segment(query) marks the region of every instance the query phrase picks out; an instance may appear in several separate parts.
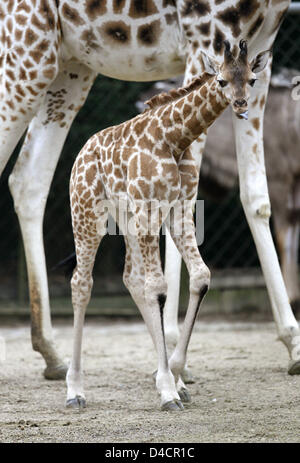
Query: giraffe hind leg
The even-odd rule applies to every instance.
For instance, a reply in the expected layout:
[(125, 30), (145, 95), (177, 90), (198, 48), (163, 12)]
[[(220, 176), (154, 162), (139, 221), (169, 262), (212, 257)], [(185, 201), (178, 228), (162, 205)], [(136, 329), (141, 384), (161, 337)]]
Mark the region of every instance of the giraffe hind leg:
[[(21, 229), (26, 257), (31, 311), (31, 335), (33, 348), (42, 355), (46, 363), (44, 374), (46, 379), (65, 379), (67, 367), (56, 351), (52, 331), (47, 276), (43, 237), (43, 217), (47, 198), (53, 176), (61, 150), (73, 119), (83, 102), (94, 79), (94, 74), (84, 66), (77, 63), (73, 63), (68, 66), (67, 72), (60, 72), (55, 80), (51, 85), (37, 113), (31, 122), (19, 156), (9, 180), (9, 185)], [(77, 74), (77, 79), (72, 79), (69, 74)], [(51, 117), (49, 117), (54, 106), (56, 108)]]
[[(84, 408), (86, 405), (86, 401), (83, 386), (83, 377), (81, 365), (81, 353), (84, 321), (86, 309), (90, 299), (93, 284), (92, 271), (96, 254), (103, 236), (97, 234), (96, 225), (93, 226), (95, 231), (93, 238), (90, 233), (87, 239), (88, 244), (85, 239), (81, 240), (75, 237), (77, 264), (71, 282), (72, 296), (72, 300), (74, 315), (73, 354), (67, 374), (67, 397), (66, 406), (69, 408)], [(103, 229), (108, 218), (103, 215)]]

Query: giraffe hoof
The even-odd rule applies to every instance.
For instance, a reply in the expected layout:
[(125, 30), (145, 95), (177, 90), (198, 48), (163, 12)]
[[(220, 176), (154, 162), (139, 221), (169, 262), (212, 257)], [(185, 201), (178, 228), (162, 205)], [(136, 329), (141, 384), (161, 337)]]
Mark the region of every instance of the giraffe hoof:
[(62, 364), (59, 365), (54, 367), (53, 366), (49, 367), (49, 365), (44, 371), (44, 375), (45, 379), (52, 380), (64, 380), (66, 377), (66, 375), (68, 368), (66, 365)]
[(180, 375), (182, 379), (185, 384), (194, 384), (195, 382), (195, 380), (191, 372), (188, 368), (184, 368), (184, 369)]
[(288, 370), (288, 374), (293, 375), (300, 375), (300, 360), (296, 361), (292, 361), (289, 363)]
[(178, 392), (180, 398), (182, 402), (186, 403), (190, 403), (191, 401), (191, 396), (188, 390), (187, 389), (183, 387)]
[(161, 410), (164, 411), (180, 411), (184, 410), (184, 407), (181, 401), (176, 399), (175, 400), (166, 402), (161, 406)]
[(86, 408), (86, 402), (85, 398), (82, 397), (77, 395), (75, 398), (67, 400), (66, 405), (67, 408), (80, 409)]

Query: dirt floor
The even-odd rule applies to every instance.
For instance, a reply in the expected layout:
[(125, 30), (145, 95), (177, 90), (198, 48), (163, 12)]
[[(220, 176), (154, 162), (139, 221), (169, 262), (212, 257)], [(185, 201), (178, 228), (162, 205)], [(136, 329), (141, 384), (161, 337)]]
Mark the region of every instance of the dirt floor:
[[(65, 408), (66, 387), (64, 381), (50, 382), (43, 379), (42, 372), (44, 364), (39, 354), (31, 349), (29, 324), (12, 323), (0, 330), (0, 335), (5, 338), (7, 355), (6, 361), (1, 364), (0, 411), (0, 442), (84, 442), (115, 443), (127, 442), (184, 443), (211, 442), (300, 442), (300, 377), (290, 377), (286, 371), (288, 357), (284, 346), (276, 340), (276, 334), (273, 323), (260, 323), (200, 321), (196, 324), (189, 350), (189, 362), (197, 382), (189, 387), (193, 399), (183, 412), (162, 412), (159, 408), (159, 400), (151, 377), (157, 365), (150, 338), (140, 321), (100, 320), (86, 322), (84, 337), (84, 362), (87, 408), (80, 412)], [(55, 323), (55, 337), (60, 350), (70, 359), (72, 333), (71, 320)]]

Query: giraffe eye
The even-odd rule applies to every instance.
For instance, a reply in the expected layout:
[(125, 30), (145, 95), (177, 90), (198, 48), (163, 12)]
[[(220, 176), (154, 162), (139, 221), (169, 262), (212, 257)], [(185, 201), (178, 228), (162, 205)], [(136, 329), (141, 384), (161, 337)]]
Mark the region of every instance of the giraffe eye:
[(219, 80), (218, 81), (218, 82), (223, 89), (228, 83), (226, 80), (221, 79)]
[(249, 84), (252, 88), (253, 87), (257, 79), (253, 78), (255, 79), (251, 79), (249, 80)]

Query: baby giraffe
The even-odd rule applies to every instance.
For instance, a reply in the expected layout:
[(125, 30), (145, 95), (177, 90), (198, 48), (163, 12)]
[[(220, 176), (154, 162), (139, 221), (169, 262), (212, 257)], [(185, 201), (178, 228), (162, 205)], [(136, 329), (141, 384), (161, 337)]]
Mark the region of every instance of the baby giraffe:
[[(71, 176), (70, 191), (73, 229), (76, 249), (77, 263), (71, 282), (74, 313), (74, 337), (73, 354), (67, 377), (67, 407), (85, 407), (81, 367), (82, 332), (86, 307), (89, 301), (92, 287), (92, 271), (97, 250), (106, 230), (108, 213), (113, 213), (124, 235), (126, 246), (126, 258), (124, 274), (124, 282), (140, 310), (152, 337), (158, 356), (158, 367), (156, 377), (156, 386), (161, 398), (161, 409), (166, 410), (183, 410), (182, 401), (190, 401), (190, 396), (180, 376), (185, 364), (187, 350), (194, 323), (202, 300), (209, 286), (210, 273), (201, 257), (197, 246), (193, 216), (193, 204), (197, 194), (198, 180), (198, 170), (188, 146), (208, 128), (230, 103), (236, 117), (246, 118), (250, 88), (255, 82), (257, 73), (263, 70), (270, 56), (270, 51), (262, 52), (249, 63), (246, 42), (241, 41), (234, 54), (228, 42), (224, 42), (224, 60), (220, 66), (211, 58), (203, 53), (202, 59), (205, 72), (188, 86), (155, 97), (148, 101), (149, 109), (132, 119), (117, 126), (108, 128), (92, 136), (81, 150), (74, 164)], [(179, 341), (172, 355), (168, 358), (164, 336), (163, 313), (166, 296), (166, 285), (162, 269), (159, 248), (159, 232), (163, 221), (168, 226), (172, 237), (187, 266), (190, 280), (189, 287), (190, 294), (188, 307)], [(174, 204), (185, 204), (183, 224), (178, 234)], [(127, 226), (121, 223), (119, 211), (123, 203), (129, 204)]]

